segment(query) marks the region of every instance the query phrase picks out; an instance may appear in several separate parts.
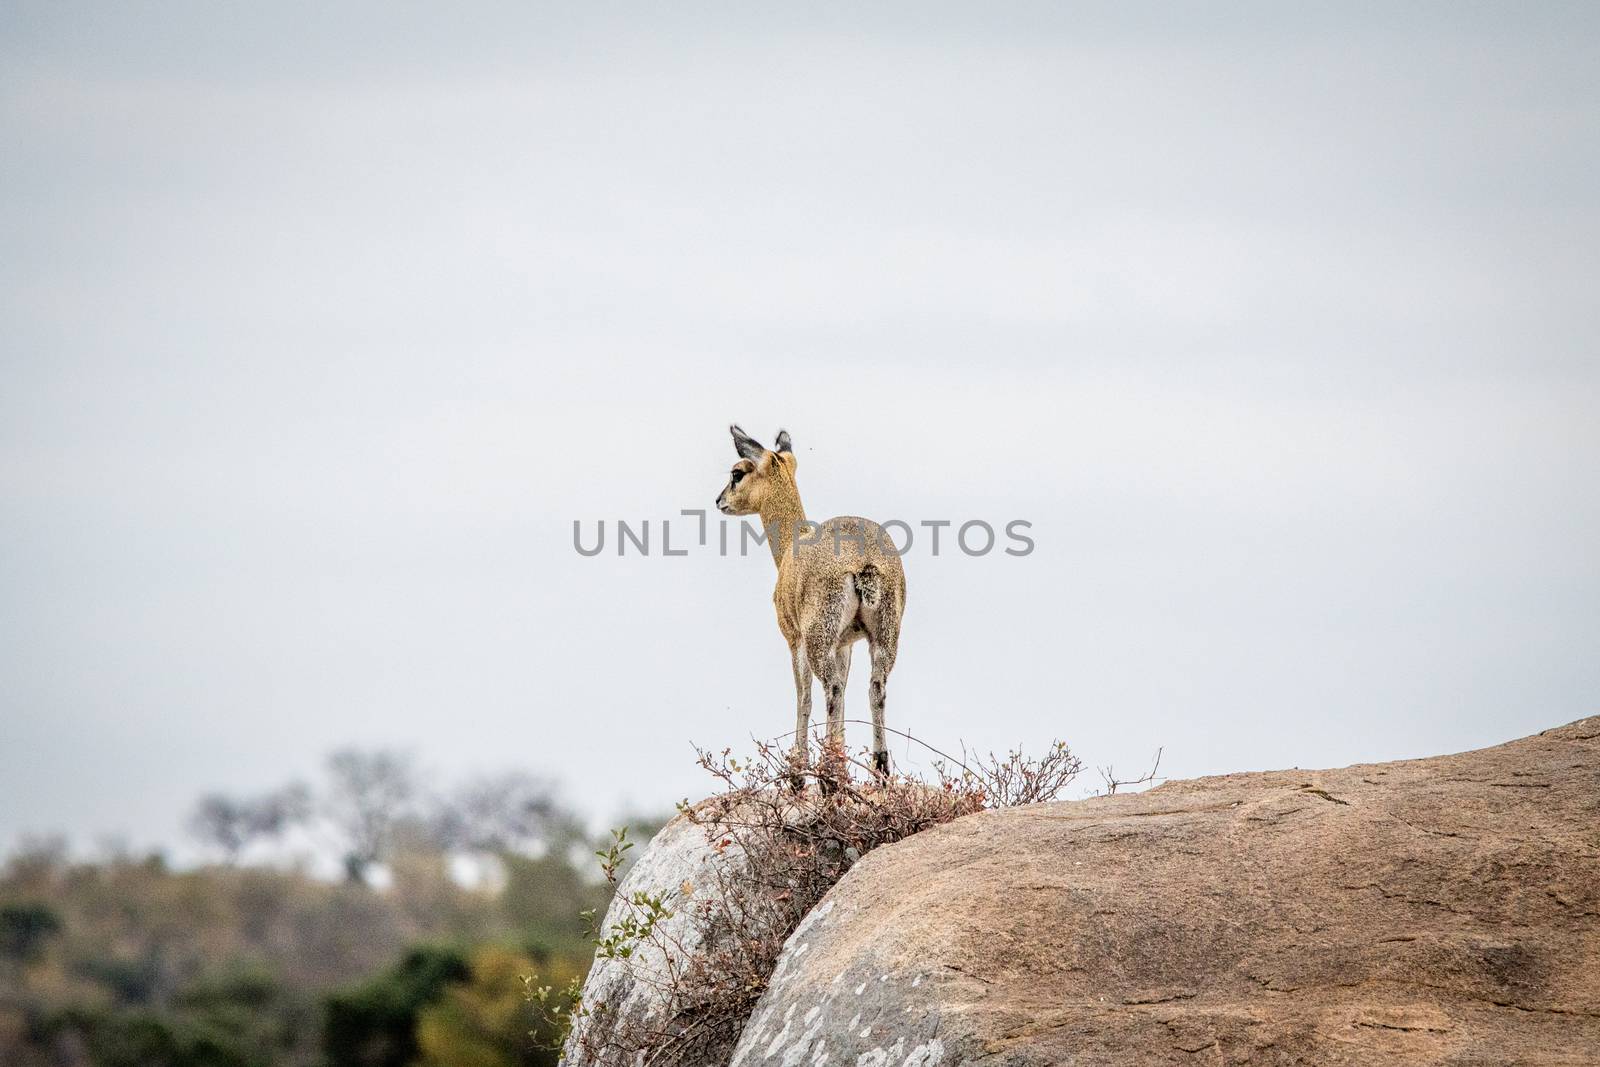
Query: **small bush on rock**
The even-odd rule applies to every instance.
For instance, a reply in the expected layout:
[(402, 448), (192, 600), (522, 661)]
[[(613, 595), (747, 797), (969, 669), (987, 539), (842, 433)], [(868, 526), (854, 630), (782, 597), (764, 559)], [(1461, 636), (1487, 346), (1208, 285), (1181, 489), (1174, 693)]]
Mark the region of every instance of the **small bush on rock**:
[[(908, 774), (876, 775), (865, 761), (828, 745), (812, 753), (805, 769), (774, 744), (760, 744), (750, 760), (701, 750), (698, 761), (718, 783), (718, 792), (698, 805), (679, 804), (680, 813), (702, 831), (720, 859), (708, 884), (680, 886), (675, 907), (687, 912), (687, 923), (672, 924), (663, 898), (638, 891), (629, 896), (594, 940), (602, 957), (647, 958), (634, 979), (651, 985), (664, 1008), (644, 1023), (620, 1021), (614, 1005), (573, 1003), (565, 1060), (594, 1067), (700, 1064), (725, 1060), (770, 979), (786, 939), (826, 893), (865, 853), (979, 810), (1055, 800), (1082, 766), (1064, 743), (1057, 743), (1040, 759), (1030, 759), (1015, 751), (1004, 757), (954, 759), (939, 753), (931, 781)], [(599, 853), (608, 878), (614, 882), (624, 836), (619, 834), (608, 852)], [(558, 1002), (535, 985), (535, 1000), (548, 1005)]]

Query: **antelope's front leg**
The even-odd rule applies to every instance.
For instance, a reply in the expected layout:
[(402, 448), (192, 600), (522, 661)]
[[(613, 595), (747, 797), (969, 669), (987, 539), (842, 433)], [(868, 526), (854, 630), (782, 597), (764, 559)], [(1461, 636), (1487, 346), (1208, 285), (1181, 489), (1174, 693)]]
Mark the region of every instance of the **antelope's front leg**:
[(791, 784), (797, 791), (803, 788), (803, 772), (808, 764), (809, 721), (811, 713), (812, 691), (812, 671), (803, 644), (796, 642), (791, 645), (791, 652), (797, 700), (794, 743), (791, 755)]

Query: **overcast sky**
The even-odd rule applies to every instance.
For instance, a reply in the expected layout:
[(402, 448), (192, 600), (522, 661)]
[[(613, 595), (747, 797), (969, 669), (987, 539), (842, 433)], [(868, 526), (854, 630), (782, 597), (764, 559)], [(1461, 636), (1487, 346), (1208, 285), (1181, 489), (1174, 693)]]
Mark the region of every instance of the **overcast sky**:
[[(1161, 745), (1172, 776), (1410, 757), (1492, 744), (1600, 711), (1600, 16), (1594, 4), (1361, 6), (696, 5), (83, 4), (7, 2), (0, 17), (0, 850), (28, 830), (172, 843), (200, 790), (252, 791), (312, 773), (335, 745), (405, 746), (441, 776), (517, 765), (556, 777), (595, 822), (705, 791), (689, 741), (721, 747), (792, 728), (793, 682), (770, 602), (771, 558), (578, 556), (572, 521), (663, 519), (713, 500), (734, 457), (725, 426), (793, 433), (809, 515), (1033, 522), (1031, 556), (908, 555), (909, 602), (888, 721), (941, 747), (1072, 744), (1086, 760), (1132, 770)], [(865, 717), (865, 671), (856, 671), (848, 712)]]

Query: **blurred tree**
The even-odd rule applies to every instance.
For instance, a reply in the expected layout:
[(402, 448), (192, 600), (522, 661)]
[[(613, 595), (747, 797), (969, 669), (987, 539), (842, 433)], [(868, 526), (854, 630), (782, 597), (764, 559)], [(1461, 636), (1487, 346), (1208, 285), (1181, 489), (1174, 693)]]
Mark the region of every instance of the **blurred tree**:
[(198, 802), (189, 822), (190, 832), (204, 843), (220, 850), (228, 864), (234, 864), (243, 850), (256, 840), (280, 836), (293, 826), (306, 820), (311, 810), (309, 789), (297, 783), (255, 798), (234, 798), (218, 793), (205, 795)]
[(0, 905), (0, 957), (20, 963), (31, 962), (39, 957), (47, 940), (61, 931), (62, 923), (57, 913), (46, 904), (34, 902)]
[(41, 836), (28, 834), (23, 835), (5, 865), (3, 876), (6, 888), (13, 893), (46, 896), (59, 890), (59, 884), (68, 867), (68, 849), (66, 839), (58, 835)]
[(354, 989), (329, 997), (325, 1006), (323, 1048), (329, 1062), (340, 1067), (408, 1067), (418, 1054), (416, 1034), (417, 1017), (423, 1008), (439, 999), (450, 985), (468, 981), (472, 975), (467, 960), (456, 948), (420, 947), (409, 951), (398, 966)]
[(305, 1006), (286, 1002), (284, 991), (270, 975), (257, 969), (226, 971), (193, 985), (166, 1008), (115, 1009), (96, 1005), (71, 1007), (40, 1020), (37, 1030), (59, 1049), (63, 1038), (75, 1037), (95, 1067), (272, 1067), (289, 1059), (310, 1016)]
[(486, 946), (472, 955), (470, 982), (450, 987), (439, 1000), (422, 1010), (418, 1018), (417, 1033), (420, 1056), (416, 1067), (554, 1067), (558, 1059), (550, 1024), (530, 1009), (523, 977), (538, 973), (541, 983), (563, 986), (582, 971), (571, 964), (538, 966), (531, 958), (500, 946)]
[(513, 771), (477, 778), (462, 785), (439, 805), (435, 819), (441, 841), (451, 850), (497, 854), (515, 851), (522, 852), (549, 846), (553, 839), (572, 834), (578, 820), (559, 806), (549, 783), (523, 772)]
[(346, 848), (343, 862), (346, 875), (352, 882), (367, 884), (372, 866), (384, 858), (390, 845), (396, 823), (411, 810), (417, 791), (416, 773), (411, 757), (399, 752), (346, 749), (334, 753), (329, 759), (330, 792), (326, 800), (327, 814), (344, 837)]

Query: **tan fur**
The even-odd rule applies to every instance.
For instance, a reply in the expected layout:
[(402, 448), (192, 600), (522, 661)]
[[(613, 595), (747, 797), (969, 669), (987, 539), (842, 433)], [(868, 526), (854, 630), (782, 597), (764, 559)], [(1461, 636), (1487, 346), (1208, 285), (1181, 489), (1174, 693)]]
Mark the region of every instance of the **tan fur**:
[(785, 433), (779, 432), (779, 451), (766, 450), (736, 427), (730, 427), (741, 456), (716, 504), (727, 515), (759, 515), (778, 571), (773, 598), (779, 627), (790, 648), (797, 696), (796, 755), (804, 760), (811, 707), (813, 676), (822, 683), (826, 701), (829, 743), (842, 748), (844, 740), (843, 696), (854, 642), (866, 639), (871, 659), (869, 698), (872, 713), (874, 762), (879, 771), (887, 774), (888, 762), (884, 717), (887, 678), (894, 664), (907, 587), (902, 564), (878, 524), (855, 516), (835, 517), (817, 527), (807, 522), (796, 481), (796, 460)]

